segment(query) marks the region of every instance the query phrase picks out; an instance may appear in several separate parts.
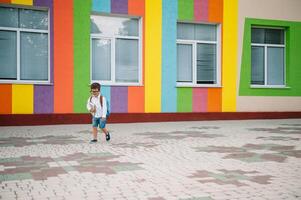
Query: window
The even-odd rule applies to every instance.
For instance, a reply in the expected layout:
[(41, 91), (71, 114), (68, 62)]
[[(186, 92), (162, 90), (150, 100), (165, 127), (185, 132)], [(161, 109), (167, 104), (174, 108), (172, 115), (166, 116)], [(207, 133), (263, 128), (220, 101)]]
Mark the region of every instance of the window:
[(177, 86), (204, 86), (208, 87), (213, 86), (220, 86), (220, 33), (218, 25), (208, 24), (201, 24), (183, 23), (181, 22), (177, 24)]
[(136, 18), (105, 16), (93, 15), (91, 18), (91, 78), (93, 82), (97, 81), (105, 85), (139, 85), (142, 83), (141, 57), (141, 33), (140, 29), (141, 25), (140, 19)]
[(252, 27), (251, 36), (251, 84), (257, 86), (265, 86), (269, 87), (276, 86), (285, 86), (285, 42), (284, 29), (266, 28), (262, 28)]
[(49, 39), (48, 10), (35, 10), (24, 8), (4, 7), (0, 7), (0, 61), (0, 82), (9, 83), (48, 83), (49, 81)]

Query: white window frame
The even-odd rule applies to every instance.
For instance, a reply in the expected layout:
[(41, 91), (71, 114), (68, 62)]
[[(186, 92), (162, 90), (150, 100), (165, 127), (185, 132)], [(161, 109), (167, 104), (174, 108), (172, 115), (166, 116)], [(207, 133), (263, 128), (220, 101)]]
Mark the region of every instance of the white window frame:
[[(47, 11), (48, 15), (48, 30), (31, 29), (25, 28), (5, 27), (1, 27), (0, 25), (0, 30), (3, 31), (13, 31), (17, 33), (17, 79), (15, 80), (10, 79), (4, 80), (6, 79), (0, 79), (0, 83), (6, 83), (27, 84), (44, 84), (49, 85), (50, 83), (50, 72), (51, 74), (50, 67), (50, 31), (50, 13), (48, 8), (38, 7), (25, 6), (5, 5), (1, 5), (1, 7), (12, 8), (21, 9), (38, 10), (43, 11)], [(48, 37), (47, 36), (48, 42), (48, 80), (21, 80), (20, 77), (20, 70), (21, 66), (20, 55), (20, 48), (21, 32), (34, 33), (47, 33)]]
[[(180, 23), (194, 24), (197, 25), (197, 24), (204, 25), (208, 24), (211, 25), (216, 25), (216, 41), (195, 40), (193, 40), (177, 39), (176, 44), (183, 44), (187, 45), (188, 44), (192, 45), (192, 60), (193, 58), (192, 65), (193, 63), (192, 72), (192, 83), (187, 83), (177, 82), (176, 85), (178, 87), (222, 87), (221, 84), (221, 24), (201, 23), (195, 23), (183, 21), (178, 21), (177, 24)], [(197, 44), (216, 44), (216, 83), (214, 84), (197, 84), (197, 65), (196, 61), (197, 57)]]
[[(263, 47), (264, 49), (264, 85), (251, 84), (251, 88), (287, 88), (286, 83), (286, 32), (284, 28), (278, 27), (269, 27), (263, 26), (265, 27), (259, 26), (251, 26), (251, 31), (252, 29), (252, 28), (271, 29), (279, 29), (283, 30), (284, 36), (284, 44), (274, 44), (256, 43), (252, 43), (251, 41), (251, 50), (252, 48), (253, 47)], [(267, 75), (268, 66), (267, 57), (268, 50), (267, 52), (268, 47), (272, 47), (283, 48), (284, 52), (284, 60), (283, 71), (284, 69), (283, 76), (284, 84), (282, 85), (269, 85), (267, 82), (268, 73)], [(251, 51), (251, 57), (252, 55), (252, 49)], [(252, 78), (251, 76), (251, 80), (252, 82)], [(251, 33), (252, 35), (252, 30)]]
[[(138, 16), (122, 15), (114, 15), (110, 14), (110, 15), (106, 14), (92, 13), (91, 16), (105, 16), (114, 18), (115, 17), (131, 19), (137, 19), (138, 21), (138, 27), (139, 25), (138, 32), (139, 30), (138, 36), (132, 36), (116, 35), (114, 36), (105, 34), (97, 33), (90, 33), (90, 81), (91, 83), (96, 82), (100, 83), (101, 85), (120, 86), (142, 86), (142, 18)], [(115, 47), (116, 41), (117, 39), (121, 39), (138, 40), (138, 82), (116, 82), (115, 77), (115, 68), (116, 70), (115, 61)], [(93, 80), (92, 77), (92, 41), (94, 39), (100, 39), (111, 40), (111, 80), (107, 81), (103, 80)]]

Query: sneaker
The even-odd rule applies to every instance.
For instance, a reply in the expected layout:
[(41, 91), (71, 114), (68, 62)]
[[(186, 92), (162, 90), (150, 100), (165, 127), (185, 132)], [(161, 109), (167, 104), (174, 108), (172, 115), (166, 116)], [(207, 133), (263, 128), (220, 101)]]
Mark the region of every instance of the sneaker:
[(106, 141), (109, 141), (110, 139), (110, 135), (109, 131), (106, 135)]
[(94, 139), (90, 141), (91, 144), (94, 143), (98, 142), (97, 141), (97, 139)]

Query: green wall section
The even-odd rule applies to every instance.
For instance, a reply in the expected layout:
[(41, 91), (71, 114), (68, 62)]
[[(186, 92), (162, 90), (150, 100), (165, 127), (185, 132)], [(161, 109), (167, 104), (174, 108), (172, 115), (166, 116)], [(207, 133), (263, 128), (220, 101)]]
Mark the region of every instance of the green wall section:
[(192, 112), (192, 88), (178, 88), (177, 91), (177, 111), (180, 112)]
[[(192, 88), (181, 87), (183, 88), (178, 87), (177, 90), (177, 112), (192, 112)], [(194, 19), (194, 0), (178, 0), (178, 20), (182, 20), (193, 21)]]
[[(242, 96), (301, 96), (301, 56), (300, 58), (301, 50), (301, 22), (284, 21), (272, 20), (266, 20), (258, 19), (246, 18), (245, 22), (244, 31), (244, 36), (242, 58), (240, 78), (240, 82), (239, 95)], [(286, 30), (286, 84), (287, 88), (250, 88), (251, 78), (251, 26), (284, 27)]]
[(74, 112), (79, 113), (87, 112), (86, 107), (86, 102), (89, 95), (90, 73), (90, 22), (91, 0), (74, 0)]
[(178, 19), (181, 20), (193, 20), (194, 18), (194, 0), (178, 0)]

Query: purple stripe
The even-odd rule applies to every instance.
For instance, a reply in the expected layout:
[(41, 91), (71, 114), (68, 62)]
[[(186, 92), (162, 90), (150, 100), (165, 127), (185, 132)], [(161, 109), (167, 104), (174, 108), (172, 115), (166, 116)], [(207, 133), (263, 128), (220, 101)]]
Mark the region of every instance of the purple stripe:
[(111, 13), (126, 14), (128, 13), (128, 0), (111, 0)]
[(35, 114), (40, 113), (53, 113), (53, 86), (47, 86), (49, 85), (41, 86), (37, 86), (37, 84), (34, 88), (34, 112)]
[(117, 87), (113, 86), (112, 88), (111, 86), (111, 111), (115, 113), (127, 113), (128, 111), (128, 89), (126, 86), (122, 87), (123, 86)]
[[(47, 85), (43, 86), (35, 85), (34, 88), (34, 113), (53, 113), (54, 111), (54, 95), (53, 86), (51, 85)], [(53, 73), (54, 69), (53, 64), (53, 16), (53, 0), (34, 0), (33, 4), (34, 6), (47, 7), (49, 8), (50, 19), (50, 53), (49, 51), (50, 57), (50, 82), (53, 83)]]

